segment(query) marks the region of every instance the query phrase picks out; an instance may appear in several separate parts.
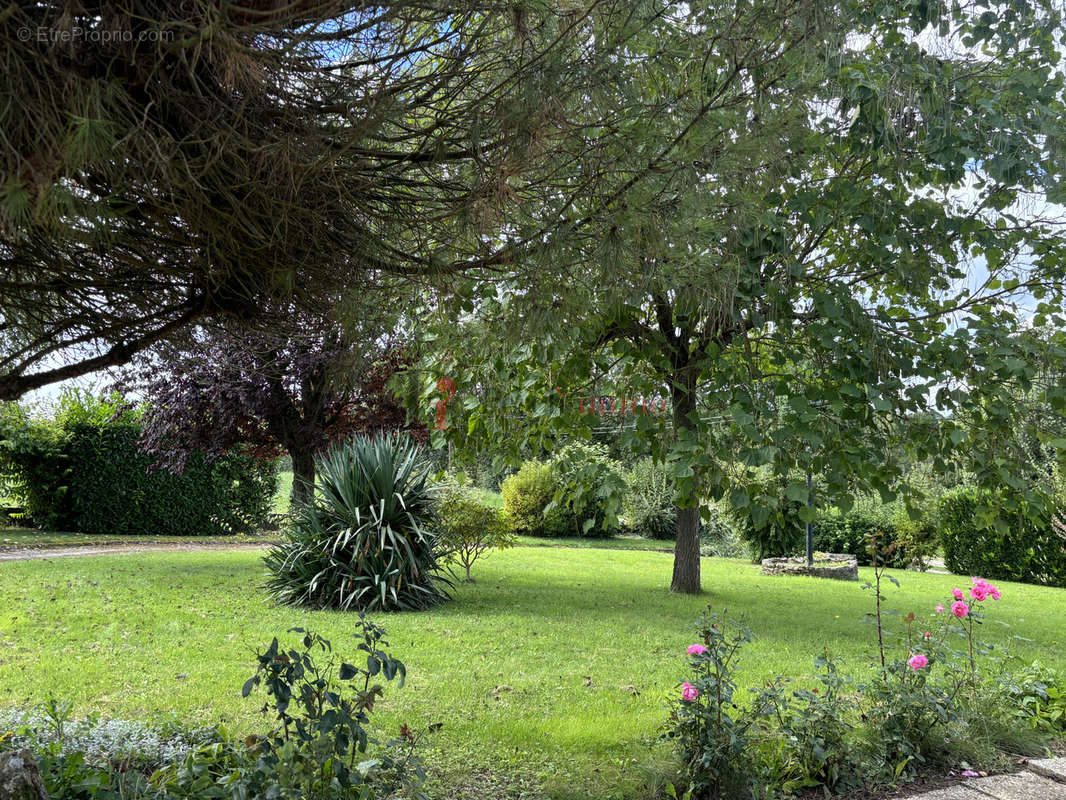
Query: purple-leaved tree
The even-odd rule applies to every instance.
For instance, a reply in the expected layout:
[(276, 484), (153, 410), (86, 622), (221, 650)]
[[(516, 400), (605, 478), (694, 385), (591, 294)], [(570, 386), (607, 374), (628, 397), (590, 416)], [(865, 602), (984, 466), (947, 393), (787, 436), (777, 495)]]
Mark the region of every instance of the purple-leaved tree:
[(332, 442), (356, 432), (406, 430), (420, 439), (427, 438), (424, 425), (409, 425), (405, 410), (388, 389), (389, 378), (405, 362), (404, 348), (393, 339), (379, 332), (356, 346), (337, 320), (300, 313), (278, 313), (266, 325), (195, 329), (181, 341), (158, 348), (122, 381), (123, 389), (141, 392), (149, 402), (143, 445), (161, 467), (181, 472), (190, 453), (199, 449), (214, 458), (239, 445), (252, 448), (253, 454), (269, 459), (288, 451), (293, 468), (292, 504), (308, 501), (315, 479), (315, 456)]

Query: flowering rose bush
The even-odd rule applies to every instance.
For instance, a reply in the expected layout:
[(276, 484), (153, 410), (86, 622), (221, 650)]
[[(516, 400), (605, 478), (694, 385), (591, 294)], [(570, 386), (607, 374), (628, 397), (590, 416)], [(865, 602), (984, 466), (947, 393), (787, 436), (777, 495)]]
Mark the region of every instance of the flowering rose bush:
[[(736, 693), (737, 655), (752, 633), (727, 619), (724, 614), (704, 615), (698, 626), (701, 641), (686, 647), (688, 671), (672, 698), (672, 713), (664, 735), (676, 742), (690, 798), (758, 798), (793, 793), (820, 785), (829, 795), (854, 788), (911, 780), (928, 768), (969, 770), (971, 763), (1005, 764), (1004, 742), (1013, 746), (1018, 738), (1002, 738), (1002, 731), (1016, 730), (1031, 706), (1048, 719), (1056, 712), (1054, 691), (1033, 692), (1033, 681), (1011, 681), (998, 669), (1002, 660), (976, 636), (987, 606), (1004, 596), (997, 587), (976, 576), (968, 589), (954, 588), (927, 618), (907, 613), (893, 646), (878, 614), (878, 647), (885, 660), (872, 679), (861, 683), (841, 674), (826, 652), (815, 660), (821, 686), (788, 690), (790, 681), (782, 677), (752, 690), (746, 703)], [(1050, 732), (1058, 721), (1054, 722), (1021, 727)], [(1011, 697), (1035, 698), (1020, 707)]]
[(693, 797), (750, 797), (755, 776), (747, 759), (750, 733), (767, 710), (755, 710), (738, 716), (733, 698), (736, 685), (733, 677), (737, 655), (742, 645), (751, 640), (751, 630), (727, 622), (724, 614), (705, 613), (697, 624), (702, 642), (691, 645), (686, 649), (691, 678), (681, 683), (680, 693), (663, 736), (675, 741)]

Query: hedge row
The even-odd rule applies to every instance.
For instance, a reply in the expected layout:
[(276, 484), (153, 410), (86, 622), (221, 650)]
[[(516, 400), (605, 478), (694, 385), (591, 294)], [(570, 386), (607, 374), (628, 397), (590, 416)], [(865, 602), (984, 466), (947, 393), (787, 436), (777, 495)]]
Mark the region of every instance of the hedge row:
[(193, 454), (183, 475), (153, 469), (151, 458), (137, 449), (142, 430), (137, 415), (114, 404), (80, 398), (81, 407), (60, 415), (55, 421), (34, 419), (25, 413), (9, 407), (0, 418), (0, 471), (7, 475), (36, 526), (56, 530), (68, 530), (91, 534), (196, 536), (247, 531), (261, 526), (270, 512), (277, 479), (276, 466), (234, 453), (209, 463), (202, 454)]
[(1048, 520), (1033, 520), (1020, 513), (1000, 513), (985, 520), (985, 513), (998, 505), (990, 494), (968, 487), (951, 491), (942, 498), (939, 508), (939, 524), (946, 566), (953, 573), (1061, 587), (1066, 587), (1066, 528), (1059, 517)]

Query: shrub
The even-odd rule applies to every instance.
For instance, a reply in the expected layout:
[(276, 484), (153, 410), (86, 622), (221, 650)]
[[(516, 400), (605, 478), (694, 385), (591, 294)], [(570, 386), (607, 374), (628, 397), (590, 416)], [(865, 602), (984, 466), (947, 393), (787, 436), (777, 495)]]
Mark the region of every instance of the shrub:
[(832, 511), (819, 517), (813, 525), (814, 548), (822, 552), (850, 554), (856, 556), (859, 565), (868, 566), (873, 562), (871, 544), (876, 536), (880, 558), (887, 567), (901, 568), (907, 566), (910, 560), (900, 547), (895, 523), (881, 507), (865, 509), (856, 508), (846, 513)]
[(994, 578), (1061, 587), (1066, 587), (1066, 530), (1057, 519), (1041, 523), (1018, 512), (1001, 512), (991, 525), (984, 525), (981, 517), (984, 512), (998, 505), (994, 496), (971, 487), (963, 487), (944, 494), (937, 509), (946, 566), (951, 572), (959, 574), (983, 574)]
[(1034, 661), (1017, 674), (1003, 677), (1001, 684), (1013, 711), (1028, 727), (1057, 736), (1066, 733), (1066, 675)]
[(633, 533), (659, 540), (674, 540), (676, 536), (677, 512), (673, 486), (667, 473), (650, 458), (638, 460), (625, 475), (626, 487), (623, 505), (627, 526)]
[(548, 509), (560, 489), (560, 485), (550, 466), (542, 462), (528, 461), (523, 463), (518, 472), (504, 480), (501, 489), (505, 521), (512, 532), (522, 535), (553, 537), (566, 535), (567, 529), (563, 510), (557, 506)]
[(781, 482), (773, 479), (763, 480), (757, 479), (748, 483), (743, 492), (745, 504), (739, 507), (734, 505), (732, 515), (736, 522), (738, 534), (751, 550), (752, 558), (757, 561), (771, 557), (790, 556), (803, 550), (805, 546), (805, 524), (800, 518), (800, 510), (805, 504), (785, 497), (785, 487)]
[(13, 477), (17, 492), (37, 526), (95, 534), (162, 535), (206, 535), (247, 531), (262, 526), (269, 512), (277, 481), (276, 466), (235, 452), (212, 461), (196, 453), (182, 475), (153, 469), (152, 458), (137, 449), (142, 431), (138, 410), (125, 407), (119, 399), (97, 400), (83, 394), (67, 393), (55, 420), (35, 420), (23, 411), (0, 415), (0, 470)]
[(740, 648), (751, 639), (751, 631), (744, 626), (730, 624), (722, 614), (705, 614), (697, 624), (700, 641), (688, 647), (691, 682), (683, 681), (679, 698), (674, 707), (664, 735), (674, 741), (688, 781), (689, 790), (694, 797), (754, 797), (759, 777), (753, 769), (749, 748), (753, 731), (772, 711), (773, 692), (762, 695), (753, 708), (740, 711), (734, 701), (736, 664)]
[(365, 653), (365, 665), (342, 662), (334, 656), (330, 641), (297, 627), (290, 630), (301, 635), (301, 647), (282, 648), (276, 638), (257, 655), (257, 672), (245, 682), (241, 694), (246, 697), (259, 687), (268, 695), (261, 712), (274, 724), (268, 733), (202, 748), (179, 763), (152, 775), (152, 785), (169, 796), (193, 798), (217, 797), (218, 787), (225, 787), (225, 797), (263, 797), (293, 800), (312, 797), (327, 800), (370, 800), (377, 795), (408, 788), (424, 779), (421, 767), (412, 750), (417, 738), (404, 725), (400, 738), (386, 744), (392, 747), (375, 753), (375, 758), (362, 757), (376, 741), (369, 732), (369, 716), (384, 689), (374, 681), (382, 677), (404, 684), (405, 666), (388, 652), (383, 630), (360, 615), (359, 650)]
[(625, 492), (625, 481), (618, 463), (610, 459), (606, 445), (574, 440), (556, 452), (549, 463), (558, 484), (552, 506), (561, 509), (565, 527), (573, 536), (608, 537), (620, 528), (618, 517)]
[(501, 511), (481, 504), (466, 490), (455, 486), (447, 486), (442, 489), (439, 497), (437, 526), (439, 531), (438, 540), (445, 559), (456, 561), (465, 569), (465, 580), (472, 583), (470, 572), (472, 564), (489, 549), (510, 547), (515, 543), (514, 535), (509, 532)]
[(728, 516), (716, 503), (701, 508), (701, 528), (700, 533), (701, 555), (726, 558), (751, 558), (751, 550), (739, 534), (735, 526), (731, 524)]
[(316, 462), (318, 479), (314, 500), (297, 511), (282, 541), (264, 556), (268, 571), (267, 590), (277, 602), (314, 608), (404, 610), (427, 608), (446, 599), (433, 526), (433, 499), (427, 476), (429, 466), (419, 446), (405, 436), (371, 437), (359, 436), (333, 448)]
[(906, 562), (903, 566), (925, 570), (930, 559), (937, 555), (940, 544), (935, 514), (929, 514), (917, 520), (912, 519), (904, 512), (899, 512), (892, 518), (895, 540), (901, 558)]

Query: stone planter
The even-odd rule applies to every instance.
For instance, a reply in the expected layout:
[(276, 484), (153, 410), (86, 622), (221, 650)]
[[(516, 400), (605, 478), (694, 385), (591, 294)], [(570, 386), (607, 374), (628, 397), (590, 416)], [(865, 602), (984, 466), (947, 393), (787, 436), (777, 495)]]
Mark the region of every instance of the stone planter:
[(854, 556), (843, 554), (831, 554), (816, 552), (814, 557), (812, 566), (808, 566), (805, 557), (769, 558), (762, 561), (762, 574), (767, 575), (802, 575), (843, 580), (858, 580), (858, 569), (857, 560)]

